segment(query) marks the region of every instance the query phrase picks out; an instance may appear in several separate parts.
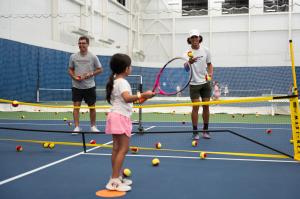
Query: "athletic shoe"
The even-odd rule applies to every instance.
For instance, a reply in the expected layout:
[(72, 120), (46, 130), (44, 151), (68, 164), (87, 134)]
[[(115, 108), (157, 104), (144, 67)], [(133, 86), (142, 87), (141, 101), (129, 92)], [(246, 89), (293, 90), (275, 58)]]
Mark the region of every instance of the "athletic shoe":
[[(77, 125), (73, 131), (74, 132), (80, 132), (81, 130), (82, 129), (78, 126)], [(72, 135), (78, 135), (80, 133), (72, 133)]]
[(93, 132), (100, 132), (98, 128), (95, 126), (91, 126), (90, 130)]
[(106, 186), (106, 189), (111, 190), (117, 191), (121, 191), (126, 192), (131, 190), (131, 187), (121, 182), (122, 181), (118, 178), (110, 178), (110, 179)]
[[(74, 128), (73, 132), (80, 132), (81, 131), (80, 126), (79, 128), (78, 126)], [(80, 133), (72, 133), (72, 135), (78, 135)]]
[(133, 182), (131, 182), (133, 181), (129, 179), (121, 176), (119, 176), (119, 178), (123, 184), (127, 185), (129, 185), (127, 186), (132, 185)]
[(209, 133), (207, 132), (203, 132), (202, 135), (203, 138), (206, 139), (210, 139), (211, 138)]
[(193, 133), (192, 138), (194, 140), (199, 140), (199, 134), (197, 133)]

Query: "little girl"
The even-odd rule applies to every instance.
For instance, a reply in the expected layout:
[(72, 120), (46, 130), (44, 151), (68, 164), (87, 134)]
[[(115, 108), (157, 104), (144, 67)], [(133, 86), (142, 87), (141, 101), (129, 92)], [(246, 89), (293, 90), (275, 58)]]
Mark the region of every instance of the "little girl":
[(132, 95), (131, 86), (125, 78), (131, 73), (131, 60), (129, 56), (124, 54), (116, 54), (112, 56), (110, 63), (110, 68), (112, 72), (109, 78), (108, 82), (106, 86), (106, 99), (112, 106), (111, 110), (107, 117), (105, 133), (108, 134), (112, 134), (113, 144), (111, 160), (112, 166), (112, 174), (110, 179), (106, 186), (107, 190), (126, 191), (131, 190), (132, 181), (128, 179), (122, 177), (121, 172), (122, 165), (129, 148), (129, 140), (131, 136), (132, 126), (131, 118), (133, 102), (142, 98), (150, 98), (154, 96), (154, 93), (150, 90), (143, 93), (137, 93), (137, 95)]

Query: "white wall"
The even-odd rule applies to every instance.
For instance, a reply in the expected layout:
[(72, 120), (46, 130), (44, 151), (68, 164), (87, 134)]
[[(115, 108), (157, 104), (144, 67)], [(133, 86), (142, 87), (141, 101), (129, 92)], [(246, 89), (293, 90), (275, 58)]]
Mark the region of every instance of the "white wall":
[[(174, 56), (180, 55), (185, 49), (189, 47), (186, 43), (186, 39), (189, 30), (195, 28), (199, 29), (204, 39), (203, 45), (209, 47), (212, 53), (214, 66), (286, 66), (290, 65), (289, 50), (289, 34), (293, 40), (296, 60), (296, 64), (300, 65), (297, 59), (300, 55), (300, 46), (296, 47), (300, 42), (300, 21), (300, 0), (294, 0), (294, 10), (291, 14), (291, 20), (289, 20), (289, 13), (264, 13), (263, 8), (263, 1), (257, 0), (249, 0), (250, 14), (222, 15), (221, 8), (221, 3), (215, 3), (220, 1), (213, 0), (209, 2), (210, 15), (194, 17), (195, 16), (182, 17), (180, 11), (181, 4), (178, 4), (173, 15), (165, 16), (168, 12), (163, 6), (163, 1), (147, 1), (147, 11), (144, 12), (143, 28), (145, 31), (143, 37), (146, 56), (147, 61), (159, 61), (164, 62), (168, 59)], [(147, 41), (157, 41), (157, 37), (164, 35), (172, 36), (172, 32), (168, 34), (166, 29), (170, 30), (175, 29), (175, 39), (173, 44), (167, 40), (158, 44), (151, 43), (152, 46), (147, 46)], [(160, 46), (161, 46), (163, 45), (170, 50), (173, 45), (175, 49), (163, 54)], [(164, 24), (172, 24), (167, 27), (160, 25), (160, 21)], [(155, 19), (156, 27), (152, 24)], [(174, 9), (174, 4), (171, 8)]]
[(263, 0), (249, 0), (250, 14), (230, 15), (222, 15), (220, 0), (209, 0), (209, 16), (181, 17), (181, 0), (128, 0), (126, 7), (121, 6), (114, 0), (11, 0), (0, 0), (0, 37), (52, 48), (70, 51), (77, 51), (77, 41), (80, 31), (93, 37), (90, 48), (98, 54), (110, 55), (116, 52), (124, 52), (129, 54), (137, 61), (145, 60), (148, 64), (154, 62), (163, 63), (172, 57), (181, 55), (188, 47), (186, 40), (189, 29), (198, 28), (204, 38), (203, 44), (211, 49), (214, 66), (281, 66), (290, 65), (288, 39), (292, 38), (294, 42), (296, 65), (299, 65), (300, 49), (300, 0), (293, 0), (294, 5), (292, 13), (263, 13)]

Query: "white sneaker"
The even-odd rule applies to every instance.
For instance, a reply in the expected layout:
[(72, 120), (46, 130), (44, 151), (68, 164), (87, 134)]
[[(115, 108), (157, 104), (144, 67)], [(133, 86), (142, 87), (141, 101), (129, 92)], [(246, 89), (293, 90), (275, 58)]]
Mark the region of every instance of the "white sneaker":
[(110, 178), (110, 179), (106, 186), (106, 189), (110, 190), (121, 191), (126, 192), (131, 190), (131, 187), (121, 182), (122, 181), (118, 178)]
[[(74, 132), (80, 132), (81, 131), (80, 127), (76, 126), (73, 131)], [(72, 135), (76, 135), (80, 133), (72, 133)]]
[(203, 132), (202, 135), (203, 138), (206, 139), (210, 139), (211, 138), (209, 133), (207, 132)]
[(132, 180), (129, 179), (122, 176), (119, 176), (119, 178), (123, 184), (127, 185), (129, 185), (127, 186), (132, 185), (133, 181), (132, 183)]
[(93, 132), (100, 132), (100, 130), (95, 126), (91, 126), (90, 130)]
[(192, 138), (192, 140), (199, 140), (199, 134), (197, 133), (193, 133)]

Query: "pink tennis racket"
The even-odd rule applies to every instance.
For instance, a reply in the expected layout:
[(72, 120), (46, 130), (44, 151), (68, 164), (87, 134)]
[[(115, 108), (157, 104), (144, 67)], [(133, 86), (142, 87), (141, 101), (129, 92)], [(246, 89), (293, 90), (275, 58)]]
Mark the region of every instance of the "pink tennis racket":
[[(175, 57), (167, 62), (160, 70), (156, 76), (156, 78), (152, 91), (156, 93), (157, 94), (168, 96), (173, 95), (175, 95), (183, 91), (189, 84), (191, 80), (192, 76), (192, 69), (189, 64), (188, 60), (182, 57)], [(138, 103), (144, 103), (147, 99), (145, 98), (141, 98)]]

